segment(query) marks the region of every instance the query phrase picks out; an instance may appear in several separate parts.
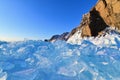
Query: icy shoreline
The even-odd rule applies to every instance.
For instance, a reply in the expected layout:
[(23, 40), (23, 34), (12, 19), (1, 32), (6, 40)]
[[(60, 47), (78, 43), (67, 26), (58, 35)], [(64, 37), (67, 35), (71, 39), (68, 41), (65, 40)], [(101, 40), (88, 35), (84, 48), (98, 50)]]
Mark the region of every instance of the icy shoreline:
[[(0, 80), (119, 80), (120, 78), (120, 36), (117, 34), (111, 33), (113, 34), (107, 35), (105, 37), (98, 39), (95, 40), (91, 39), (85, 39), (81, 41), (79, 45), (74, 45), (67, 43), (63, 41), (57, 41), (53, 43), (41, 41), (30, 40), (15, 42), (4, 43), (0, 42)], [(107, 40), (108, 42), (107, 43), (101, 42)]]

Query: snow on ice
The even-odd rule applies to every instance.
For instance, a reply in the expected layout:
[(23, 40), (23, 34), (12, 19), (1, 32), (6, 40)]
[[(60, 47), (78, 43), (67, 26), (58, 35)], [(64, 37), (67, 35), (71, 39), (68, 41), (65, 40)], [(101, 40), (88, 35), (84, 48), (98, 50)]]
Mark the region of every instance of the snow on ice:
[(98, 38), (92, 39), (94, 38), (89, 38), (77, 40), (79, 44), (80, 45), (75, 44), (71, 44), (67, 42), (67, 43), (63, 41), (57, 41), (53, 43), (41, 41), (39, 40), (30, 40), (14, 42), (0, 42), (0, 80), (120, 80), (120, 37), (119, 35), (115, 33), (110, 33), (112, 34), (107, 34), (106, 36)]

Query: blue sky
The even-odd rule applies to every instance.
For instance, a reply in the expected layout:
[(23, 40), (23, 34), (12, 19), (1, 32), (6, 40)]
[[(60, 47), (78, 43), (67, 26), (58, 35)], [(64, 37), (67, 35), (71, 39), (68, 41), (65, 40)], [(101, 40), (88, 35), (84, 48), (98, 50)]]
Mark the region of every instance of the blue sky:
[(95, 4), (98, 1), (96, 0), (0, 0), (0, 39), (3, 40), (21, 40), (25, 38), (32, 39), (41, 39), (50, 38), (52, 35), (57, 34), (61, 34), (61, 33), (70, 31), (75, 27), (79, 25), (83, 14), (88, 12)]

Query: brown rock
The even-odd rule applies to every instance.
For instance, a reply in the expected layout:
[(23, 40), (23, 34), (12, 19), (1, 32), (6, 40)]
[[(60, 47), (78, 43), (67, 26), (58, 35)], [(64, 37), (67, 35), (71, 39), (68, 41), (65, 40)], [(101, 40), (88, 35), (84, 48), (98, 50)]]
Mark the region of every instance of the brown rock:
[(99, 0), (95, 7), (98, 12), (99, 12), (101, 17), (102, 17), (106, 24), (113, 27), (118, 27), (116, 28), (120, 29), (120, 6), (119, 8), (120, 4), (120, 0)]
[(120, 0), (98, 0), (97, 4), (90, 10), (90, 12), (84, 15), (82, 20), (80, 26), (76, 28), (73, 30), (72, 31), (69, 37), (70, 37), (78, 30), (82, 30), (82, 34), (81, 35), (82, 37), (87, 36), (96, 36), (100, 33), (101, 35), (101, 33), (105, 28), (109, 26), (111, 27), (115, 27), (119, 29), (120, 31)]

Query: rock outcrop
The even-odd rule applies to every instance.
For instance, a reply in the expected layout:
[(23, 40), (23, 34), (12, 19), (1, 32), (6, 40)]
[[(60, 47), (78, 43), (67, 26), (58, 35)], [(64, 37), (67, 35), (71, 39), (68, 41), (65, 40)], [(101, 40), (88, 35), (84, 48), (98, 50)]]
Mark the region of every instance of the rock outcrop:
[(69, 32), (66, 32), (60, 35), (54, 35), (48, 40), (44, 40), (50, 42), (55, 42), (57, 40), (65, 40), (65, 42), (68, 38), (69, 34)]
[[(81, 22), (79, 26), (73, 29), (69, 34), (67, 32), (67, 34), (63, 34), (61, 38), (61, 35), (55, 35), (49, 40), (47, 41), (53, 42), (57, 40), (64, 40), (70, 42), (77, 40), (78, 38), (87, 37), (93, 36), (96, 37), (96, 36), (104, 34), (105, 33), (103, 33), (106, 28), (108, 27), (112, 27), (117, 29), (120, 30), (120, 0), (98, 0), (98, 1), (94, 7), (86, 14), (84, 14)], [(65, 36), (67, 35), (67, 37)]]
[(120, 0), (98, 0), (97, 4), (90, 10), (90, 12), (84, 15), (83, 14), (83, 18), (81, 22), (80, 26), (72, 30), (69, 36), (69, 38), (74, 35), (74, 34), (80, 30), (82, 30), (82, 31), (81, 35), (78, 35), (83, 37), (88, 36), (96, 36), (100, 34), (102, 34), (102, 32), (105, 28), (111, 26), (109, 27), (114, 27), (120, 30)]

